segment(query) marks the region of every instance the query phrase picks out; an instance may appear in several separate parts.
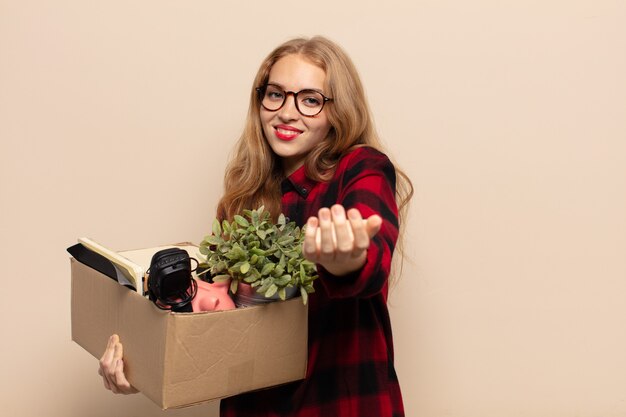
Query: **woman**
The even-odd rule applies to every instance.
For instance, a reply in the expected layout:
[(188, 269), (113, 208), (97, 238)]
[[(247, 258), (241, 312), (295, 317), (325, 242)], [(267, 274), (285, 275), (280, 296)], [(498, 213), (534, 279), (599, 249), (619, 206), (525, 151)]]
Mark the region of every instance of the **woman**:
[[(221, 416), (404, 416), (403, 404), (394, 366), (392, 333), (386, 304), (392, 256), (399, 233), (398, 208), (404, 209), (413, 192), (409, 179), (382, 154), (359, 77), (350, 59), (336, 44), (321, 36), (308, 39), (294, 39), (279, 46), (262, 63), (254, 82), (246, 125), (225, 174), (225, 192), (218, 205), (218, 218), (230, 219), (244, 209), (264, 205), (276, 219), (282, 211), (290, 220), (306, 227), (303, 254), (318, 265), (319, 278), (315, 293), (309, 297), (309, 349), (307, 375), (302, 381), (224, 399), (221, 403)], [(136, 392), (123, 375), (122, 348), (117, 337), (113, 336), (101, 360), (99, 371), (107, 388), (122, 393)]]

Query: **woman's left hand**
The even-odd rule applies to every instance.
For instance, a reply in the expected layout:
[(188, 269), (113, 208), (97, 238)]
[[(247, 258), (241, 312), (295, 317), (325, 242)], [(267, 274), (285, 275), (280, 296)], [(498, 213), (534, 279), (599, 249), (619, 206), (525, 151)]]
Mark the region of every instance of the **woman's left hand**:
[(321, 265), (329, 272), (336, 276), (346, 275), (359, 269), (365, 264), (370, 241), (382, 227), (382, 218), (377, 215), (373, 215), (366, 219), (362, 218), (361, 213), (355, 208), (348, 210), (347, 215), (343, 206), (336, 204), (330, 208), (320, 208), (317, 217), (313, 216), (308, 219), (303, 246), (303, 253), (306, 259)]

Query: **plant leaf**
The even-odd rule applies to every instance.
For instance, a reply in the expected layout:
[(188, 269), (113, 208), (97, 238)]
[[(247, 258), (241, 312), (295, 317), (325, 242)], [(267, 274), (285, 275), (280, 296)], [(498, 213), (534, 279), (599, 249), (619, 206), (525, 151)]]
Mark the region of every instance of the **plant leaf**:
[(284, 271), (285, 268), (279, 264), (273, 269), (274, 270), (270, 273), (275, 277), (279, 277), (283, 275)]
[(308, 294), (304, 287), (300, 287), (300, 291), (302, 299), (304, 305), (306, 305), (308, 301)]
[(243, 281), (249, 284), (251, 284), (257, 280), (257, 277), (251, 275), (244, 278)]
[(250, 269), (250, 264), (249, 262), (245, 262), (241, 265), (240, 270), (240, 271), (242, 274), (246, 274)]
[(231, 292), (234, 294), (236, 294), (238, 287), (238, 285), (239, 281), (235, 279), (234, 278), (231, 282), (230, 287)]
[(222, 225), (223, 232), (226, 234), (230, 234), (231, 228), (230, 224), (227, 220), (223, 220)]
[(261, 273), (262, 276), (269, 275), (274, 269), (276, 265), (273, 263), (268, 263), (263, 266)]
[[(249, 222), (243, 217), (240, 215), (236, 215), (235, 214), (234, 219), (240, 226), (248, 228), (247, 227), (249, 226)], [(245, 233), (245, 230), (244, 231)]]
[(285, 274), (278, 278), (274, 281), (277, 286), (282, 287), (283, 287), (290, 283), (292, 279), (292, 276), (287, 274)]
[(223, 240), (220, 235), (212, 235), (206, 237), (205, 240), (209, 245), (218, 245), (223, 242)]
[(271, 279), (266, 279), (262, 281), (262, 283), (258, 289), (257, 287), (257, 293), (264, 294), (265, 294), (271, 285), (273, 285), (273, 280)]
[(212, 229), (213, 235), (217, 236), (221, 236), (222, 232), (221, 226), (219, 221), (217, 218), (213, 220)]
[(217, 275), (213, 277), (213, 281), (221, 282), (226, 281), (229, 279), (231, 279), (231, 276), (227, 274), (220, 274), (222, 275)]
[(253, 254), (261, 256), (265, 256), (266, 255), (266, 251), (263, 250), (258, 248), (253, 248), (249, 251)]
[(286, 246), (294, 242), (295, 240), (296, 239), (292, 236), (282, 236), (282, 237), (278, 239), (278, 244), (282, 246)]
[(267, 291), (265, 293), (265, 297), (271, 297), (277, 292), (278, 288), (275, 284), (272, 283), (269, 287)]

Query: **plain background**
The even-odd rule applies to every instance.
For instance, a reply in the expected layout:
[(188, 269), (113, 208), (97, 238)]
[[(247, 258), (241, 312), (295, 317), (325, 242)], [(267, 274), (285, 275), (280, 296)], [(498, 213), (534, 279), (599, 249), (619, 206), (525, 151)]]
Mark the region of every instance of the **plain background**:
[[(283, 1), (243, 2), (175, 1), (0, 0), (0, 129), (2, 354), (0, 392), (3, 416), (160, 416), (166, 414), (141, 395), (120, 397), (105, 391), (96, 373), (97, 361), (70, 340), (70, 273), (66, 248), (85, 235), (119, 251), (185, 240), (197, 242), (210, 230), (227, 156), (241, 130), (257, 65), (275, 45), (294, 36), (323, 34), (340, 43), (353, 58), (364, 81), (377, 126), (393, 159), (411, 176), (416, 192), (407, 222), (407, 264), (390, 301), (397, 361), (408, 417), (626, 416), (626, 23), (626, 3), (617, 0), (523, 1)], [(217, 416), (216, 403), (166, 413), (171, 416)]]

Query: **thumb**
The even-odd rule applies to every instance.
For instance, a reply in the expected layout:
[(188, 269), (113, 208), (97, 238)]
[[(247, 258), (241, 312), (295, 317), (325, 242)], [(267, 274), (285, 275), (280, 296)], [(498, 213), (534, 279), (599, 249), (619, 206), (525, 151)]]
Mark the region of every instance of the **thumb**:
[(366, 231), (370, 239), (374, 237), (380, 230), (382, 226), (382, 218), (378, 215), (371, 215), (366, 221)]

